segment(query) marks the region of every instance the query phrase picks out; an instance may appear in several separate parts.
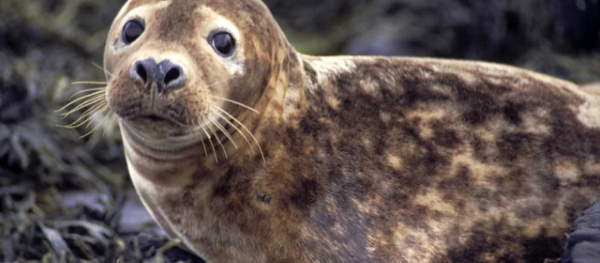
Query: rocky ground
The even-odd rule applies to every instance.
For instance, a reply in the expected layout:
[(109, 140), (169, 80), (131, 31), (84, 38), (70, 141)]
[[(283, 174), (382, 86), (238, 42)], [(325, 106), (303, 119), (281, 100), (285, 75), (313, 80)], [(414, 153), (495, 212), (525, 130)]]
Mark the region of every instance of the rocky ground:
[[(124, 0), (1, 0), (0, 5), (0, 219), (0, 262), (42, 261), (47, 262), (138, 262), (202, 262), (176, 246), (177, 240), (167, 240), (141, 207), (131, 189), (126, 173), (116, 124), (103, 116), (95, 116), (93, 124), (100, 129), (89, 137), (81, 138), (89, 129), (67, 129), (58, 126), (75, 120), (77, 115), (64, 119), (56, 110), (68, 102), (71, 96), (87, 87), (70, 84), (75, 81), (104, 80), (100, 67), (106, 30)], [(310, 0), (298, 1), (268, 0), (269, 4), (291, 40), (300, 51), (315, 55), (354, 54), (410, 55), (476, 59), (513, 64), (568, 79), (581, 84), (600, 80), (600, 0), (506, 0), (502, 1), (490, 0)]]

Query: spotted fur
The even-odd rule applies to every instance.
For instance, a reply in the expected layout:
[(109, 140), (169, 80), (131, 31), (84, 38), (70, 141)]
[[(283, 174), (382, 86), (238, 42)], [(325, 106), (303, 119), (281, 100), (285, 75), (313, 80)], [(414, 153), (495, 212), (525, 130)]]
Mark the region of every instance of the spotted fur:
[[(150, 0), (130, 0), (116, 19), (108, 41), (105, 62), (111, 84), (108, 99), (116, 113), (134, 103), (147, 103), (148, 97), (120, 73), (141, 52), (147, 54), (172, 49), (186, 57), (197, 70), (192, 72), (193, 81), (181, 93), (165, 95), (163, 103), (180, 110), (182, 121), (201, 115), (208, 119), (211, 114), (201, 110), (216, 102), (204, 98), (206, 93), (217, 93), (253, 106), (261, 113), (256, 114), (233, 107), (226, 108), (249, 128), (257, 139), (263, 154), (250, 144), (242, 145), (242, 135), (230, 125), (226, 127), (239, 146), (236, 150), (222, 132), (215, 138), (204, 138), (165, 150), (143, 136), (158, 136), (169, 143), (172, 135), (187, 132), (173, 126), (159, 128), (157, 124), (135, 126), (122, 116), (121, 123), (129, 169), (137, 190), (149, 210), (170, 235), (180, 237), (189, 248), (210, 262), (541, 262), (546, 258), (558, 258), (565, 232), (574, 218), (600, 196), (600, 96), (580, 90), (572, 83), (520, 69), (488, 63), (418, 58), (360, 57), (312, 57), (299, 54), (290, 46), (264, 4), (256, 0), (227, 1), (207, 0), (170, 0), (149, 15), (153, 19), (149, 34), (135, 51), (118, 51), (113, 45), (124, 16), (132, 10), (162, 1)], [(207, 26), (213, 18), (193, 12), (198, 9), (209, 10), (231, 21), (239, 29), (243, 72), (230, 73), (199, 44), (204, 39), (188, 32)], [(221, 140), (230, 153), (229, 159), (216, 159), (202, 151), (201, 140)], [(224, 81), (224, 85), (210, 86), (216, 80)]]

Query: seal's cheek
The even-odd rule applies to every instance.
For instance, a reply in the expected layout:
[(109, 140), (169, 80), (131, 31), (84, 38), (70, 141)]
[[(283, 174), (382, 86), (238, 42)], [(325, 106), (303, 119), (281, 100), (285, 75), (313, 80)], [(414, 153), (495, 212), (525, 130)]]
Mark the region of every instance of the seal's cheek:
[(169, 100), (170, 107), (181, 113), (181, 118), (184, 123), (194, 126), (205, 125), (210, 118), (211, 113), (211, 109), (214, 105), (211, 99), (212, 96), (207, 88), (202, 88), (197, 87), (193, 88), (187, 89), (173, 95)]
[(144, 95), (133, 80), (127, 77), (127, 73), (120, 73), (119, 75), (112, 79), (109, 85), (106, 98), (110, 109), (122, 118), (126, 118), (141, 108), (142, 102)]

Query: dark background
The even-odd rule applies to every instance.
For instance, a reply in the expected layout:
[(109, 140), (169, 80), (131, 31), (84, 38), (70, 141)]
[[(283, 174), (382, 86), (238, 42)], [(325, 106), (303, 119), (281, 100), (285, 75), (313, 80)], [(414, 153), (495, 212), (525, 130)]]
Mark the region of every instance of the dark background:
[[(172, 247), (151, 224), (142, 224), (144, 211), (136, 202), (126, 175), (118, 131), (114, 123), (99, 116), (92, 122), (100, 131), (81, 139), (88, 129), (67, 129), (59, 127), (78, 117), (74, 115), (65, 119), (56, 110), (69, 101), (71, 96), (84, 88), (70, 83), (83, 80), (102, 81), (104, 76), (97, 65), (101, 65), (105, 34), (124, 0), (0, 0), (0, 261), (31, 260), (47, 259), (73, 261), (79, 258), (113, 262), (118, 259), (128, 261), (146, 259), (175, 259), (198, 260)], [(427, 56), (484, 60), (515, 65), (557, 76), (582, 84), (600, 81), (600, 0), (306, 0), (300, 1), (270, 0), (266, 2), (298, 50), (312, 55), (331, 55), (338, 54)]]

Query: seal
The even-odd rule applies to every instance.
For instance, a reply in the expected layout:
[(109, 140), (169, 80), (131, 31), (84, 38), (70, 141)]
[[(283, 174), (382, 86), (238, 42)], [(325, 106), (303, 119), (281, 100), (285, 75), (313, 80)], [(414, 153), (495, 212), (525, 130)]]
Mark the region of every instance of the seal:
[(266, 6), (260, 0), (128, 0), (112, 24), (106, 45), (104, 63), (108, 83), (106, 99), (111, 111), (118, 115), (129, 172), (138, 194), (149, 211), (170, 236), (180, 238), (187, 247), (209, 262), (540, 262), (547, 258), (559, 258), (565, 234), (574, 218), (600, 197), (600, 97), (586, 92), (573, 83), (513, 67), (482, 62), (406, 57), (316, 57), (299, 54), (289, 43)]
[(597, 96), (600, 96), (600, 82), (595, 82), (593, 83), (589, 83), (581, 86), (581, 89), (588, 93), (593, 94)]

